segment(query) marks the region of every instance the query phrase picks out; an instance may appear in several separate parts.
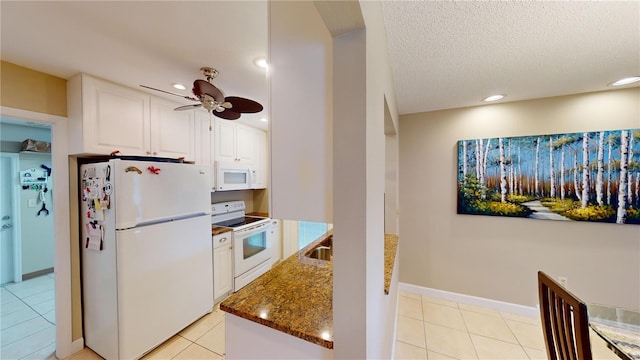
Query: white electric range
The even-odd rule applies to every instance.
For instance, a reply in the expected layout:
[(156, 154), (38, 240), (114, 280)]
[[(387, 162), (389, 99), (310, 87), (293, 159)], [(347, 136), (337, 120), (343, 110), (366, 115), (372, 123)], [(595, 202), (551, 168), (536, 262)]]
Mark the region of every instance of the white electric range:
[(244, 200), (211, 204), (212, 215), (211, 220), (212, 225), (231, 228), (233, 232), (232, 238), (233, 256), (233, 292), (237, 291), (267, 271), (271, 268), (270, 260), (271, 258), (272, 246), (269, 234), (271, 223), (270, 219), (264, 217), (246, 216)]

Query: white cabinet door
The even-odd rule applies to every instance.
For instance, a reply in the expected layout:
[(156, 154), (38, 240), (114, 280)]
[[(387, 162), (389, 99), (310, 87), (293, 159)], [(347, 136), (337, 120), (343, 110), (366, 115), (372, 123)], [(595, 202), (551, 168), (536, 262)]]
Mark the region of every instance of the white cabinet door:
[(256, 166), (256, 183), (255, 188), (259, 189), (263, 189), (267, 187), (267, 165), (266, 163), (267, 159), (266, 155), (268, 151), (267, 146), (267, 134), (263, 131), (255, 128), (255, 132), (254, 136), (255, 140), (254, 147), (254, 156), (253, 156)]
[(109, 154), (115, 151), (129, 155), (146, 155), (150, 145), (150, 96), (141, 92), (83, 74), (80, 74), (68, 81), (68, 109), (70, 144), (70, 154), (86, 153), (91, 154)]
[(195, 139), (194, 143), (195, 147), (195, 165), (211, 166), (211, 174), (210, 185), (211, 191), (215, 191), (215, 172), (213, 167), (214, 163), (214, 122), (210, 114), (200, 109), (194, 110), (195, 116)]
[(281, 260), (282, 256), (282, 238), (280, 228), (281, 230), (280, 224), (280, 220), (276, 219), (271, 219), (271, 227), (269, 231), (269, 244), (272, 250), (272, 256), (270, 262), (272, 266)]
[(256, 130), (250, 127), (245, 126), (241, 125), (236, 125), (236, 158), (238, 162), (242, 163), (246, 163), (255, 164), (255, 151), (254, 151), (256, 143)]
[(200, 109), (194, 110), (195, 114), (195, 163), (198, 165), (214, 165), (214, 151), (213, 146), (215, 142), (214, 135), (214, 121), (209, 113)]
[(214, 249), (213, 254), (214, 257), (213, 262), (214, 284), (214, 301), (218, 301), (223, 296), (233, 291), (233, 274), (232, 261), (233, 257), (232, 250), (232, 245), (228, 244)]
[(188, 161), (193, 161), (195, 157), (195, 152), (194, 139), (195, 135), (194, 124), (194, 113), (192, 110), (182, 111), (175, 111), (174, 108), (182, 105), (180, 104), (158, 98), (151, 98), (151, 147), (149, 155), (162, 157), (177, 158), (183, 158)]
[(215, 124), (215, 158), (217, 161), (232, 162), (236, 162), (236, 124), (227, 120), (216, 119)]

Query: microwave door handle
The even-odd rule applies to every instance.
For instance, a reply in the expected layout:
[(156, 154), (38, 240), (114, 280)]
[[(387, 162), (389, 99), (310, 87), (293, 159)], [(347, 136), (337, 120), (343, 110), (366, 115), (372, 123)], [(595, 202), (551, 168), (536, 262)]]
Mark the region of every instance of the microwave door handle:
[(252, 167), (248, 166), (248, 172), (247, 170), (248, 176), (247, 181), (248, 179), (248, 187), (251, 188), (252, 188), (252, 175), (251, 177), (252, 173), (251, 168)]

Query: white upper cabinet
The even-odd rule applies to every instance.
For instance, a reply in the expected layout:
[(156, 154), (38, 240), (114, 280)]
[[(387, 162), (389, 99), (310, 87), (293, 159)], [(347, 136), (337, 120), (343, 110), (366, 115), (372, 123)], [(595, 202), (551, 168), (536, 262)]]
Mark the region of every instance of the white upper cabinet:
[(172, 109), (181, 105), (130, 88), (84, 74), (79, 74), (69, 80), (67, 86), (70, 150), (70, 154), (98, 154), (107, 155), (117, 151), (123, 155), (154, 156), (176, 158), (183, 158), (188, 161), (193, 161), (195, 150), (194, 144), (195, 128), (193, 111), (177, 112)]
[(255, 140), (254, 151), (255, 155), (254, 156), (256, 167), (256, 179), (255, 188), (260, 189), (267, 188), (267, 181), (266, 183), (268, 166), (267, 161), (268, 157), (267, 136), (266, 132), (255, 128), (254, 135)]
[(194, 110), (195, 116), (195, 163), (199, 165), (214, 165), (215, 156), (214, 155), (214, 128), (215, 124), (209, 113), (201, 109)]
[(84, 74), (80, 74), (69, 80), (67, 84), (68, 112), (70, 141), (69, 148), (71, 154), (108, 154), (119, 150), (121, 154), (144, 155), (150, 150), (150, 96), (146, 94), (112, 83), (94, 78)]
[(256, 134), (257, 130), (253, 128), (237, 124), (236, 133), (236, 151), (237, 161), (241, 163), (251, 163), (255, 164), (257, 162), (256, 155)]
[(266, 132), (259, 129), (237, 123), (232, 121), (220, 119), (215, 120), (214, 157), (215, 161), (240, 163), (256, 165), (256, 173), (254, 174), (256, 181), (254, 187), (259, 189), (266, 188), (266, 175), (267, 141)]
[(151, 97), (150, 106), (151, 104), (151, 145), (150, 152), (152, 156), (166, 157), (171, 158), (183, 158), (189, 161), (194, 161), (195, 155), (195, 147), (194, 140), (195, 136), (194, 115), (194, 110), (178, 111), (173, 110), (181, 104), (179, 104), (159, 98)]
[(256, 129), (236, 123), (229, 120), (215, 119), (215, 160), (226, 162), (249, 163), (256, 164), (255, 153), (255, 135)]
[(211, 186), (211, 191), (215, 191), (215, 171), (213, 171), (214, 159), (214, 123), (209, 113), (201, 109), (193, 110), (195, 117), (195, 164), (199, 165), (212, 166), (210, 188)]
[(215, 119), (215, 141), (214, 139), (215, 149), (214, 153), (216, 161), (231, 162), (238, 162), (236, 154), (236, 134), (237, 124), (227, 120)]

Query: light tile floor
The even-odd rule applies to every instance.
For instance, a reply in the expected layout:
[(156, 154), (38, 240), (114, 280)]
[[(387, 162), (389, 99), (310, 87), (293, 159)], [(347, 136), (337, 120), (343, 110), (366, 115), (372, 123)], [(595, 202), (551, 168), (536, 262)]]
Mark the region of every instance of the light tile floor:
[[(439, 299), (426, 297), (417, 294), (401, 292), (399, 298), (398, 309), (395, 359), (479, 359), (483, 360), (506, 359), (513, 360), (546, 359), (543, 337), (539, 317), (527, 317)], [(176, 359), (180, 360), (203, 359), (224, 359), (225, 354), (224, 341), (225, 328), (224, 313), (216, 307), (212, 313), (206, 315), (146, 355), (143, 359)], [(596, 335), (591, 333), (592, 349), (595, 359), (619, 360)], [(103, 359), (86, 347), (68, 359), (75, 360), (98, 360)]]
[[(478, 359), (483, 360), (506, 359), (512, 360), (547, 359), (539, 316), (529, 317), (507, 313), (476, 306), (423, 296), (413, 293), (399, 292), (395, 359)], [(620, 360), (616, 356), (595, 333), (591, 332), (592, 351), (594, 359)]]
[[(224, 342), (225, 328), (224, 314), (217, 305), (212, 312), (204, 316), (165, 342), (143, 357), (142, 360), (174, 359), (179, 360), (191, 360), (208, 359), (213, 360), (224, 359), (225, 351), (225, 340)], [(87, 348), (86, 348), (70, 357), (69, 360), (99, 360), (103, 358)]]
[(0, 359), (45, 359), (53, 355), (55, 351), (55, 275), (52, 273), (18, 283), (10, 283), (3, 285), (0, 289)]

